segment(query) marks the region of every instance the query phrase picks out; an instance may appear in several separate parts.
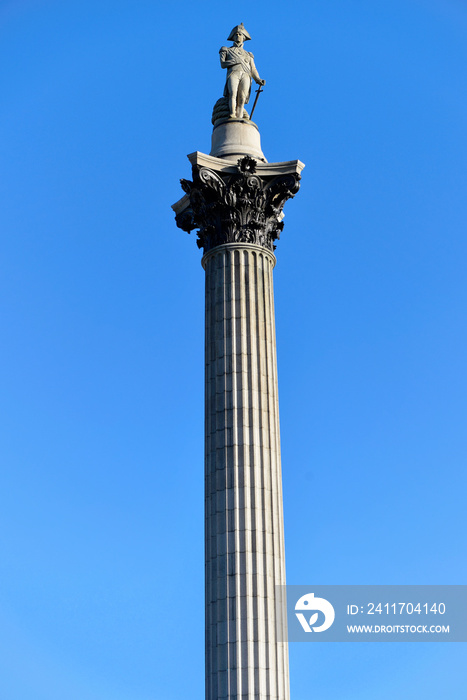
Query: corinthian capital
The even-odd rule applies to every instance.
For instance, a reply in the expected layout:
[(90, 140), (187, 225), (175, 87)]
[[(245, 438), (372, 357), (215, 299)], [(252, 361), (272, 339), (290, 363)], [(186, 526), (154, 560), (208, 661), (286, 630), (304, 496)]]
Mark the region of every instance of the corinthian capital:
[(198, 246), (206, 252), (217, 246), (228, 243), (246, 243), (255, 244), (273, 251), (283, 228), (283, 208), (286, 201), (295, 196), (300, 186), (300, 171), (304, 165), (298, 161), (264, 164), (249, 156), (240, 157), (237, 164), (221, 159), (197, 153), (188, 156), (192, 163), (193, 181), (181, 180), (182, 187), (186, 194), (174, 207), (177, 226), (188, 232), (198, 228)]

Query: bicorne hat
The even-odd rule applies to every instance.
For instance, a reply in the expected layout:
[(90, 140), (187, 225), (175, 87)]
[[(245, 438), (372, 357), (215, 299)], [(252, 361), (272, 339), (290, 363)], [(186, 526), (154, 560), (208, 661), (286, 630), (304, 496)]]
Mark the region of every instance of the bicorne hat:
[(234, 36), (237, 32), (241, 33), (244, 37), (244, 40), (251, 40), (251, 37), (248, 32), (245, 28), (242, 22), (240, 24), (235, 26), (232, 30), (227, 40), (230, 41), (234, 41)]

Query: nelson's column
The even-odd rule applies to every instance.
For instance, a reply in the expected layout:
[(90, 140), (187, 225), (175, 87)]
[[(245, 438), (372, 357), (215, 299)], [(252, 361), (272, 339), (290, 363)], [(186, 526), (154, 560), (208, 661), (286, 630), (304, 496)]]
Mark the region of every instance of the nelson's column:
[(228, 70), (224, 96), (216, 102), (213, 112), (212, 152), (208, 155), (197, 151), (188, 155), (192, 168), (192, 181), (180, 180), (186, 194), (173, 206), (178, 227), (188, 232), (198, 228), (198, 246), (203, 249), (202, 265), (206, 274), (205, 305), (205, 578), (206, 700), (289, 700), (288, 655), (287, 645), (276, 641), (276, 595), (276, 585), (285, 585), (285, 568), (273, 284), (274, 246), (283, 228), (283, 205), (299, 191), (300, 173), (304, 166), (299, 160), (268, 163), (262, 152), (258, 128), (243, 107), (249, 101), (252, 79), (261, 87), (265, 84), (255, 66), (253, 55), (242, 47), (251, 37), (241, 23), (227, 37), (234, 45), (220, 48), (220, 65)]

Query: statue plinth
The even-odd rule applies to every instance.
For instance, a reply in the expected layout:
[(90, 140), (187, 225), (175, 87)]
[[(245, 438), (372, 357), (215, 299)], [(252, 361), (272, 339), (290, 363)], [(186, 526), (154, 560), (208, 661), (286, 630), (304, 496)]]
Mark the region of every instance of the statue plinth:
[(252, 121), (244, 119), (229, 119), (218, 119), (214, 124), (212, 136), (212, 145), (210, 155), (220, 158), (227, 158), (236, 160), (242, 156), (248, 155), (264, 163), (268, 163), (262, 151), (260, 135), (257, 125)]

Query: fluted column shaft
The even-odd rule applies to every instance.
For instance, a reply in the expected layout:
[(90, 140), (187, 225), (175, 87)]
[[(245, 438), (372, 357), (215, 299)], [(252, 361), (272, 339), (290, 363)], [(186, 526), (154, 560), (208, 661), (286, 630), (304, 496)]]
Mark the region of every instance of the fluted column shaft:
[(272, 273), (275, 262), (274, 255), (259, 245), (233, 243), (219, 246), (204, 254), (203, 263), (206, 273), (205, 479), (206, 666), (206, 700), (289, 700), (288, 657), (287, 644), (276, 642), (275, 585), (285, 585), (285, 569), (276, 353)]

